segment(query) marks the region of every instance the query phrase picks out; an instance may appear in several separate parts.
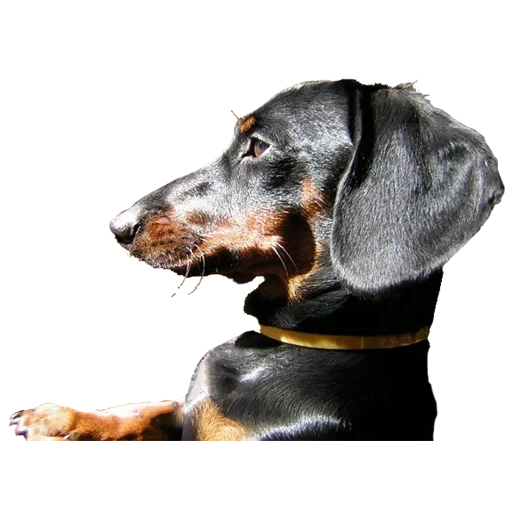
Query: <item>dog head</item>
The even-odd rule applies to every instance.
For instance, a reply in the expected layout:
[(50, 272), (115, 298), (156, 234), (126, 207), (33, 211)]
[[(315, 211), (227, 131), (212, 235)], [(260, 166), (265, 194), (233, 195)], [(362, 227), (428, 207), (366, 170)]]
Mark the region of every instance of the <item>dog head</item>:
[(244, 283), (260, 275), (266, 279), (257, 291), (258, 301), (288, 304), (336, 287), (353, 296), (378, 297), (423, 280), (436, 272), (477, 232), (505, 191), (497, 170), (497, 163), (482, 136), (435, 108), (409, 84), (391, 88), (382, 85), (366, 86), (351, 80), (332, 82), (309, 82), (285, 90), (254, 112), (237, 121), (231, 145), (215, 162), (142, 198), (110, 223), (118, 242), (133, 255), (155, 267), (167, 268), (188, 276), (217, 273)]

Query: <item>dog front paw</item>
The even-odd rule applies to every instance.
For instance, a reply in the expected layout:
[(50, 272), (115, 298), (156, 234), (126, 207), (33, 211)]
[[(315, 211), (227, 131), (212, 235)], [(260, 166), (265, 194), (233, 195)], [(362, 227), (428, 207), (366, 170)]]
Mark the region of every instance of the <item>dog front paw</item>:
[(75, 430), (79, 411), (70, 408), (48, 403), (32, 409), (19, 411), (13, 414), (10, 419), (10, 426), (15, 426), (15, 434), (24, 436), (25, 440), (30, 441), (60, 441), (73, 440), (76, 436)]
[(179, 439), (181, 435), (183, 417), (181, 403), (166, 400), (161, 402), (149, 402), (115, 407), (101, 411), (85, 412), (53, 404), (44, 404), (31, 410), (22, 410), (13, 414), (10, 419), (10, 425), (15, 425), (15, 434), (24, 436), (27, 441), (69, 441), (96, 440), (100, 441), (115, 440), (156, 440)]

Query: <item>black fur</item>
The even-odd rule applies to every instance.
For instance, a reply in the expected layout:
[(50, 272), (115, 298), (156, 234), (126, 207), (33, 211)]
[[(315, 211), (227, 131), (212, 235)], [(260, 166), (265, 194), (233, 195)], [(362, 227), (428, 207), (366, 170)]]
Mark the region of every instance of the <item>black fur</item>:
[[(143, 198), (110, 224), (119, 242), (135, 256), (156, 267), (168, 268), (185, 275), (222, 274), (244, 283), (261, 274), (266, 281), (247, 297), (245, 310), (265, 325), (313, 333), (360, 335), (408, 333), (432, 324), (444, 263), (478, 231), (504, 192), (496, 161), (482, 136), (435, 108), (409, 84), (392, 88), (383, 85), (365, 86), (351, 79), (334, 82), (311, 82), (284, 91), (236, 125), (233, 143), (216, 162)], [(256, 333), (248, 333), (209, 352), (198, 366), (185, 405), (184, 439), (194, 439), (196, 405), (209, 396), (226, 416), (246, 425), (254, 439), (432, 439), (436, 407), (427, 376), (428, 341), (396, 349), (357, 351), (320, 350), (283, 345)], [(304, 208), (305, 185), (317, 192), (319, 204)], [(254, 154), (255, 139), (265, 142), (269, 148), (260, 156)], [(287, 288), (291, 277), (301, 277), (298, 294)], [(275, 234), (282, 245), (272, 252), (268, 247)], [(212, 239), (228, 242), (208, 252)]]

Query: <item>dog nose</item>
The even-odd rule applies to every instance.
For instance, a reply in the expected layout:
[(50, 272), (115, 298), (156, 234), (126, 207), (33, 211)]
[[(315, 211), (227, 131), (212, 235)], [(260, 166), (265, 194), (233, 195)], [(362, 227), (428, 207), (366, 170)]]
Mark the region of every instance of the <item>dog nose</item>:
[(110, 223), (110, 228), (116, 237), (116, 240), (123, 245), (128, 245), (132, 243), (139, 229), (140, 225), (138, 213), (140, 212), (138, 210), (135, 206), (122, 212), (113, 219)]

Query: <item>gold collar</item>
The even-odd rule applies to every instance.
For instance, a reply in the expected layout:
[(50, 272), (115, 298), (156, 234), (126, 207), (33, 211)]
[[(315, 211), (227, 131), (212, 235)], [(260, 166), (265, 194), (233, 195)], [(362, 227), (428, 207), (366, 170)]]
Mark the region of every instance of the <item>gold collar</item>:
[(410, 345), (428, 339), (429, 328), (425, 327), (415, 332), (398, 334), (384, 335), (360, 336), (336, 335), (319, 334), (307, 333), (260, 325), (260, 332), (261, 334), (270, 338), (289, 344), (305, 347), (325, 349), (352, 350), (380, 349), (397, 347)]

